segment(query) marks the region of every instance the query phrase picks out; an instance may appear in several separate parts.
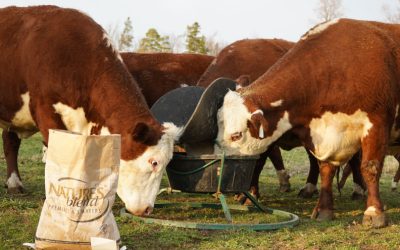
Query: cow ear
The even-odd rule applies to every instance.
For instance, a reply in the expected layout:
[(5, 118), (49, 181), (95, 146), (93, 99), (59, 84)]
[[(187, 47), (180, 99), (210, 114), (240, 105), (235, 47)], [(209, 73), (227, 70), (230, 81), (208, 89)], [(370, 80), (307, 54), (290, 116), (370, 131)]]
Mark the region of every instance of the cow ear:
[(248, 86), (251, 82), (250, 80), (250, 76), (248, 75), (242, 75), (240, 76), (235, 80), (237, 84), (236, 89), (240, 89), (240, 88)]
[(150, 133), (150, 129), (148, 125), (144, 123), (140, 122), (138, 123), (137, 123), (133, 131), (132, 136), (133, 140), (140, 142), (146, 142), (148, 138)]
[(251, 117), (248, 123), (249, 130), (251, 135), (256, 138), (261, 139), (265, 138), (265, 134), (268, 129), (268, 124), (262, 112), (254, 112)]

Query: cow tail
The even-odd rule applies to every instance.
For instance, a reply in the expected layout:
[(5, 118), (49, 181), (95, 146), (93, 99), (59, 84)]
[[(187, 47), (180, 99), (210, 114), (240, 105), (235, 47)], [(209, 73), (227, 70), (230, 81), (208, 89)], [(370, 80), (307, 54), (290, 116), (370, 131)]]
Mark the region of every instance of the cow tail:
[(338, 167), (336, 170), (336, 174), (337, 188), (339, 192), (340, 197), (342, 193), (341, 194), (341, 189), (339, 180), (341, 167)]

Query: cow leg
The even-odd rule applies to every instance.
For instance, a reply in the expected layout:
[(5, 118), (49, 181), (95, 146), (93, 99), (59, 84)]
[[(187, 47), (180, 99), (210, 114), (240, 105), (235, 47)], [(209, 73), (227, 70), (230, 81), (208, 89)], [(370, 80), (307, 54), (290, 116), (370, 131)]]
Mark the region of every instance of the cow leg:
[(307, 179), (305, 186), (301, 189), (298, 195), (299, 197), (306, 198), (312, 198), (314, 194), (318, 194), (317, 184), (318, 180), (319, 171), (319, 167), (317, 159), (307, 150), (306, 151), (309, 159), (310, 165), (309, 173)]
[(352, 167), (348, 162), (343, 169), (342, 175), (339, 182), (338, 187), (340, 189), (342, 189), (344, 186), (347, 180), (347, 179), (352, 172)]
[(7, 178), (6, 185), (8, 193), (23, 193), (23, 185), (21, 181), (20, 174), (18, 168), (18, 153), (21, 141), (21, 139), (14, 132), (3, 130), (2, 134), (4, 155), (6, 159), (7, 169)]
[(273, 146), (267, 151), (267, 155), (270, 159), (276, 171), (279, 181), (279, 186), (280, 184), (279, 191), (282, 192), (289, 192), (290, 190), (290, 181), (289, 183), (290, 176), (287, 172), (284, 167), (282, 156), (279, 147), (275, 146)]
[(366, 197), (365, 195), (366, 187), (362, 177), (360, 169), (361, 157), (361, 151), (354, 155), (346, 165), (343, 170), (343, 173), (339, 183), (339, 189), (343, 188), (349, 175), (352, 173), (353, 183), (353, 190), (351, 198), (353, 200), (361, 200), (365, 198)]
[[(259, 191), (259, 178), (265, 164), (265, 162), (268, 156), (268, 151), (262, 153), (257, 161), (256, 161), (254, 170), (251, 182), (249, 193), (255, 197), (257, 200), (260, 196)], [(240, 194), (236, 199), (237, 200), (242, 204), (251, 205), (252, 203), (244, 194)]]
[(259, 158), (256, 162), (252, 178), (251, 183), (250, 190), (250, 194), (251, 194), (258, 199), (260, 197), (259, 188), (259, 178), (265, 164), (265, 162), (268, 156), (268, 151), (267, 151), (263, 153), (261, 153)]
[(352, 197), (351, 195), (352, 200), (361, 200), (365, 198), (366, 197), (365, 192), (367, 188), (366, 187), (365, 183), (361, 174), (360, 166), (361, 162), (361, 151), (360, 151), (353, 156), (349, 162), (349, 163), (353, 177), (353, 188)]
[(54, 109), (51, 105), (47, 105), (43, 104), (41, 105), (37, 105), (37, 106), (34, 110), (34, 115), (37, 126), (43, 137), (43, 142), (45, 147), (47, 147), (48, 143), (49, 129), (62, 129), (66, 130), (66, 128), (59, 115), (55, 113)]
[(364, 214), (363, 221), (363, 225), (371, 226), (378, 228), (386, 226), (387, 222), (385, 214), (383, 210), (383, 205), (380, 199), (379, 192), (379, 180), (381, 175), (386, 149), (388, 134), (383, 131), (379, 131), (379, 126), (374, 125), (374, 127), (369, 130), (369, 134), (362, 140), (362, 153), (361, 172), (368, 190), (368, 195), (366, 204), (367, 208)]
[(400, 179), (400, 153), (398, 153), (394, 155), (395, 159), (398, 161), (399, 165), (399, 166), (394, 177), (392, 181), (391, 190), (394, 191), (397, 189), (397, 186)]
[(321, 178), (320, 191), (320, 196), (317, 204), (312, 213), (311, 218), (323, 221), (326, 220), (331, 220), (334, 218), (333, 209), (333, 201), (332, 184), (335, 173), (336, 167), (329, 163), (320, 163), (320, 174)]

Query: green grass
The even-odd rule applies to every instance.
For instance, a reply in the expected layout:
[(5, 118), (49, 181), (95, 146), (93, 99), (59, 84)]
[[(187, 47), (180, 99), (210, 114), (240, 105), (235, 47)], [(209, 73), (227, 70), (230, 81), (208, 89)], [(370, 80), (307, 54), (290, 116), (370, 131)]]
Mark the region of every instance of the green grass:
[[(381, 180), (381, 191), (382, 199), (387, 207), (387, 213), (389, 217), (389, 226), (382, 229), (367, 229), (360, 224), (364, 209), (364, 202), (350, 200), (351, 190), (351, 181), (347, 183), (341, 195), (335, 190), (335, 209), (336, 220), (329, 222), (318, 222), (308, 219), (317, 198), (306, 200), (297, 197), (298, 190), (304, 185), (308, 168), (307, 157), (303, 149), (297, 149), (290, 152), (284, 152), (285, 165), (291, 174), (292, 192), (282, 194), (278, 192), (278, 181), (270, 163), (267, 163), (261, 177), (261, 204), (269, 207), (288, 211), (299, 215), (301, 219), (300, 223), (297, 227), (269, 232), (256, 232), (244, 230), (226, 232), (222, 231), (211, 231), (173, 228), (147, 224), (119, 216), (118, 212), (123, 206), (122, 202), (117, 198), (114, 209), (123, 243), (130, 249), (292, 249), (398, 249), (400, 245), (399, 237), (400, 229), (400, 193), (390, 191), (390, 181), (397, 166), (396, 162), (391, 158), (387, 160), (383, 176)], [(37, 135), (23, 142), (20, 152), (19, 165), (24, 184), (27, 194), (10, 196), (4, 188), (0, 188), (0, 249), (22, 249), (22, 242), (33, 242), (36, 228), (44, 198), (44, 165), (41, 161), (41, 138)], [(183, 218), (187, 220), (214, 221), (223, 222), (223, 212), (214, 210), (194, 211), (190, 209), (182, 210), (167, 209), (154, 212), (154, 216), (177, 218)], [(159, 201), (216, 201), (210, 195), (164, 194), (159, 197)], [(1, 148), (0, 161), (0, 179), (6, 181), (6, 167), (3, 153)], [(240, 216), (238, 221), (245, 222), (247, 218), (251, 221), (261, 221), (265, 219), (251, 213), (248, 218), (245, 214), (234, 214)], [(234, 203), (233, 198), (228, 196), (229, 203)], [(166, 186), (167, 181), (164, 177), (162, 186)]]

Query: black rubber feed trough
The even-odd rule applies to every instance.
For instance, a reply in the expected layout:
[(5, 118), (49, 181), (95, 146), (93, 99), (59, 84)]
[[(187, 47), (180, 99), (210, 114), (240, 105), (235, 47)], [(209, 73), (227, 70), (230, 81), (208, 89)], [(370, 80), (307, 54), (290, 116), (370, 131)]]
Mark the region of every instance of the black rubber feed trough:
[(213, 153), (214, 141), (217, 135), (218, 130), (217, 121), (217, 111), (222, 105), (225, 94), (230, 90), (235, 90), (236, 86), (236, 82), (226, 78), (219, 78), (209, 85), (206, 89), (196, 86), (192, 86), (175, 89), (167, 93), (158, 99), (151, 108), (152, 113), (160, 123), (171, 122), (177, 126), (184, 127), (183, 132), (178, 143), (185, 148), (188, 155), (197, 155)]
[(179, 190), (190, 193), (214, 193), (218, 191), (219, 180), (218, 176), (221, 174), (220, 190), (219, 191), (223, 193), (234, 193), (243, 192), (249, 190), (256, 160), (258, 159), (258, 156), (239, 156), (225, 157), (224, 162), (224, 166), (222, 169), (220, 155), (187, 156), (178, 154), (174, 154), (174, 156), (167, 167), (167, 172), (170, 184), (173, 189)]
[(188, 86), (186, 87), (178, 88), (170, 91), (165, 94), (156, 101), (151, 108), (151, 111), (155, 117), (160, 123), (167, 122), (171, 122), (177, 126), (181, 127), (185, 126), (191, 116), (197, 105), (205, 89), (205, 88), (197, 86)]
[[(258, 157), (238, 156), (221, 157), (221, 155), (213, 155), (214, 147), (214, 142), (218, 132), (217, 119), (217, 111), (222, 105), (223, 99), (226, 93), (230, 90), (235, 90), (236, 86), (236, 82), (226, 78), (219, 78), (212, 83), (206, 89), (199, 87), (186, 87), (173, 90), (164, 95), (153, 105), (151, 109), (156, 118), (161, 122), (171, 122), (178, 126), (183, 126), (184, 130), (179, 143), (186, 149), (186, 154), (175, 153), (173, 158), (167, 167), (167, 172), (170, 184), (173, 189), (194, 193), (209, 193), (218, 191), (225, 193), (249, 191), (250, 184), (256, 161)], [(223, 164), (225, 167), (223, 173), (219, 173)], [(220, 178), (220, 190), (218, 190), (218, 184)]]
[[(247, 192), (249, 190), (256, 161), (259, 156), (227, 156), (214, 154), (214, 142), (218, 132), (217, 119), (217, 111), (222, 105), (225, 94), (230, 90), (235, 90), (237, 83), (224, 77), (216, 80), (206, 89), (199, 87), (186, 87), (173, 90), (161, 97), (151, 108), (154, 115), (160, 122), (171, 122), (185, 128), (178, 144), (185, 149), (185, 153), (175, 153), (167, 168), (167, 172), (170, 185), (169, 190), (179, 190), (190, 193), (215, 193), (220, 201), (221, 205), (202, 203), (198, 206), (192, 203), (188, 204), (194, 208), (206, 208), (223, 209), (226, 219), (229, 224), (203, 223), (136, 217), (144, 222), (178, 227), (216, 230), (238, 229), (242, 228), (256, 230), (272, 230), (284, 227), (291, 227), (298, 224), (298, 216), (289, 213), (262, 207), (252, 195)], [(266, 213), (277, 214), (289, 217), (287, 221), (276, 223), (262, 224), (233, 224), (233, 219), (229, 209), (233, 206), (227, 204), (224, 193), (238, 193), (242, 191), (258, 210)], [(188, 205), (184, 203), (177, 203), (155, 204), (155, 207), (162, 208), (162, 207)], [(122, 210), (121, 215), (135, 217)]]

